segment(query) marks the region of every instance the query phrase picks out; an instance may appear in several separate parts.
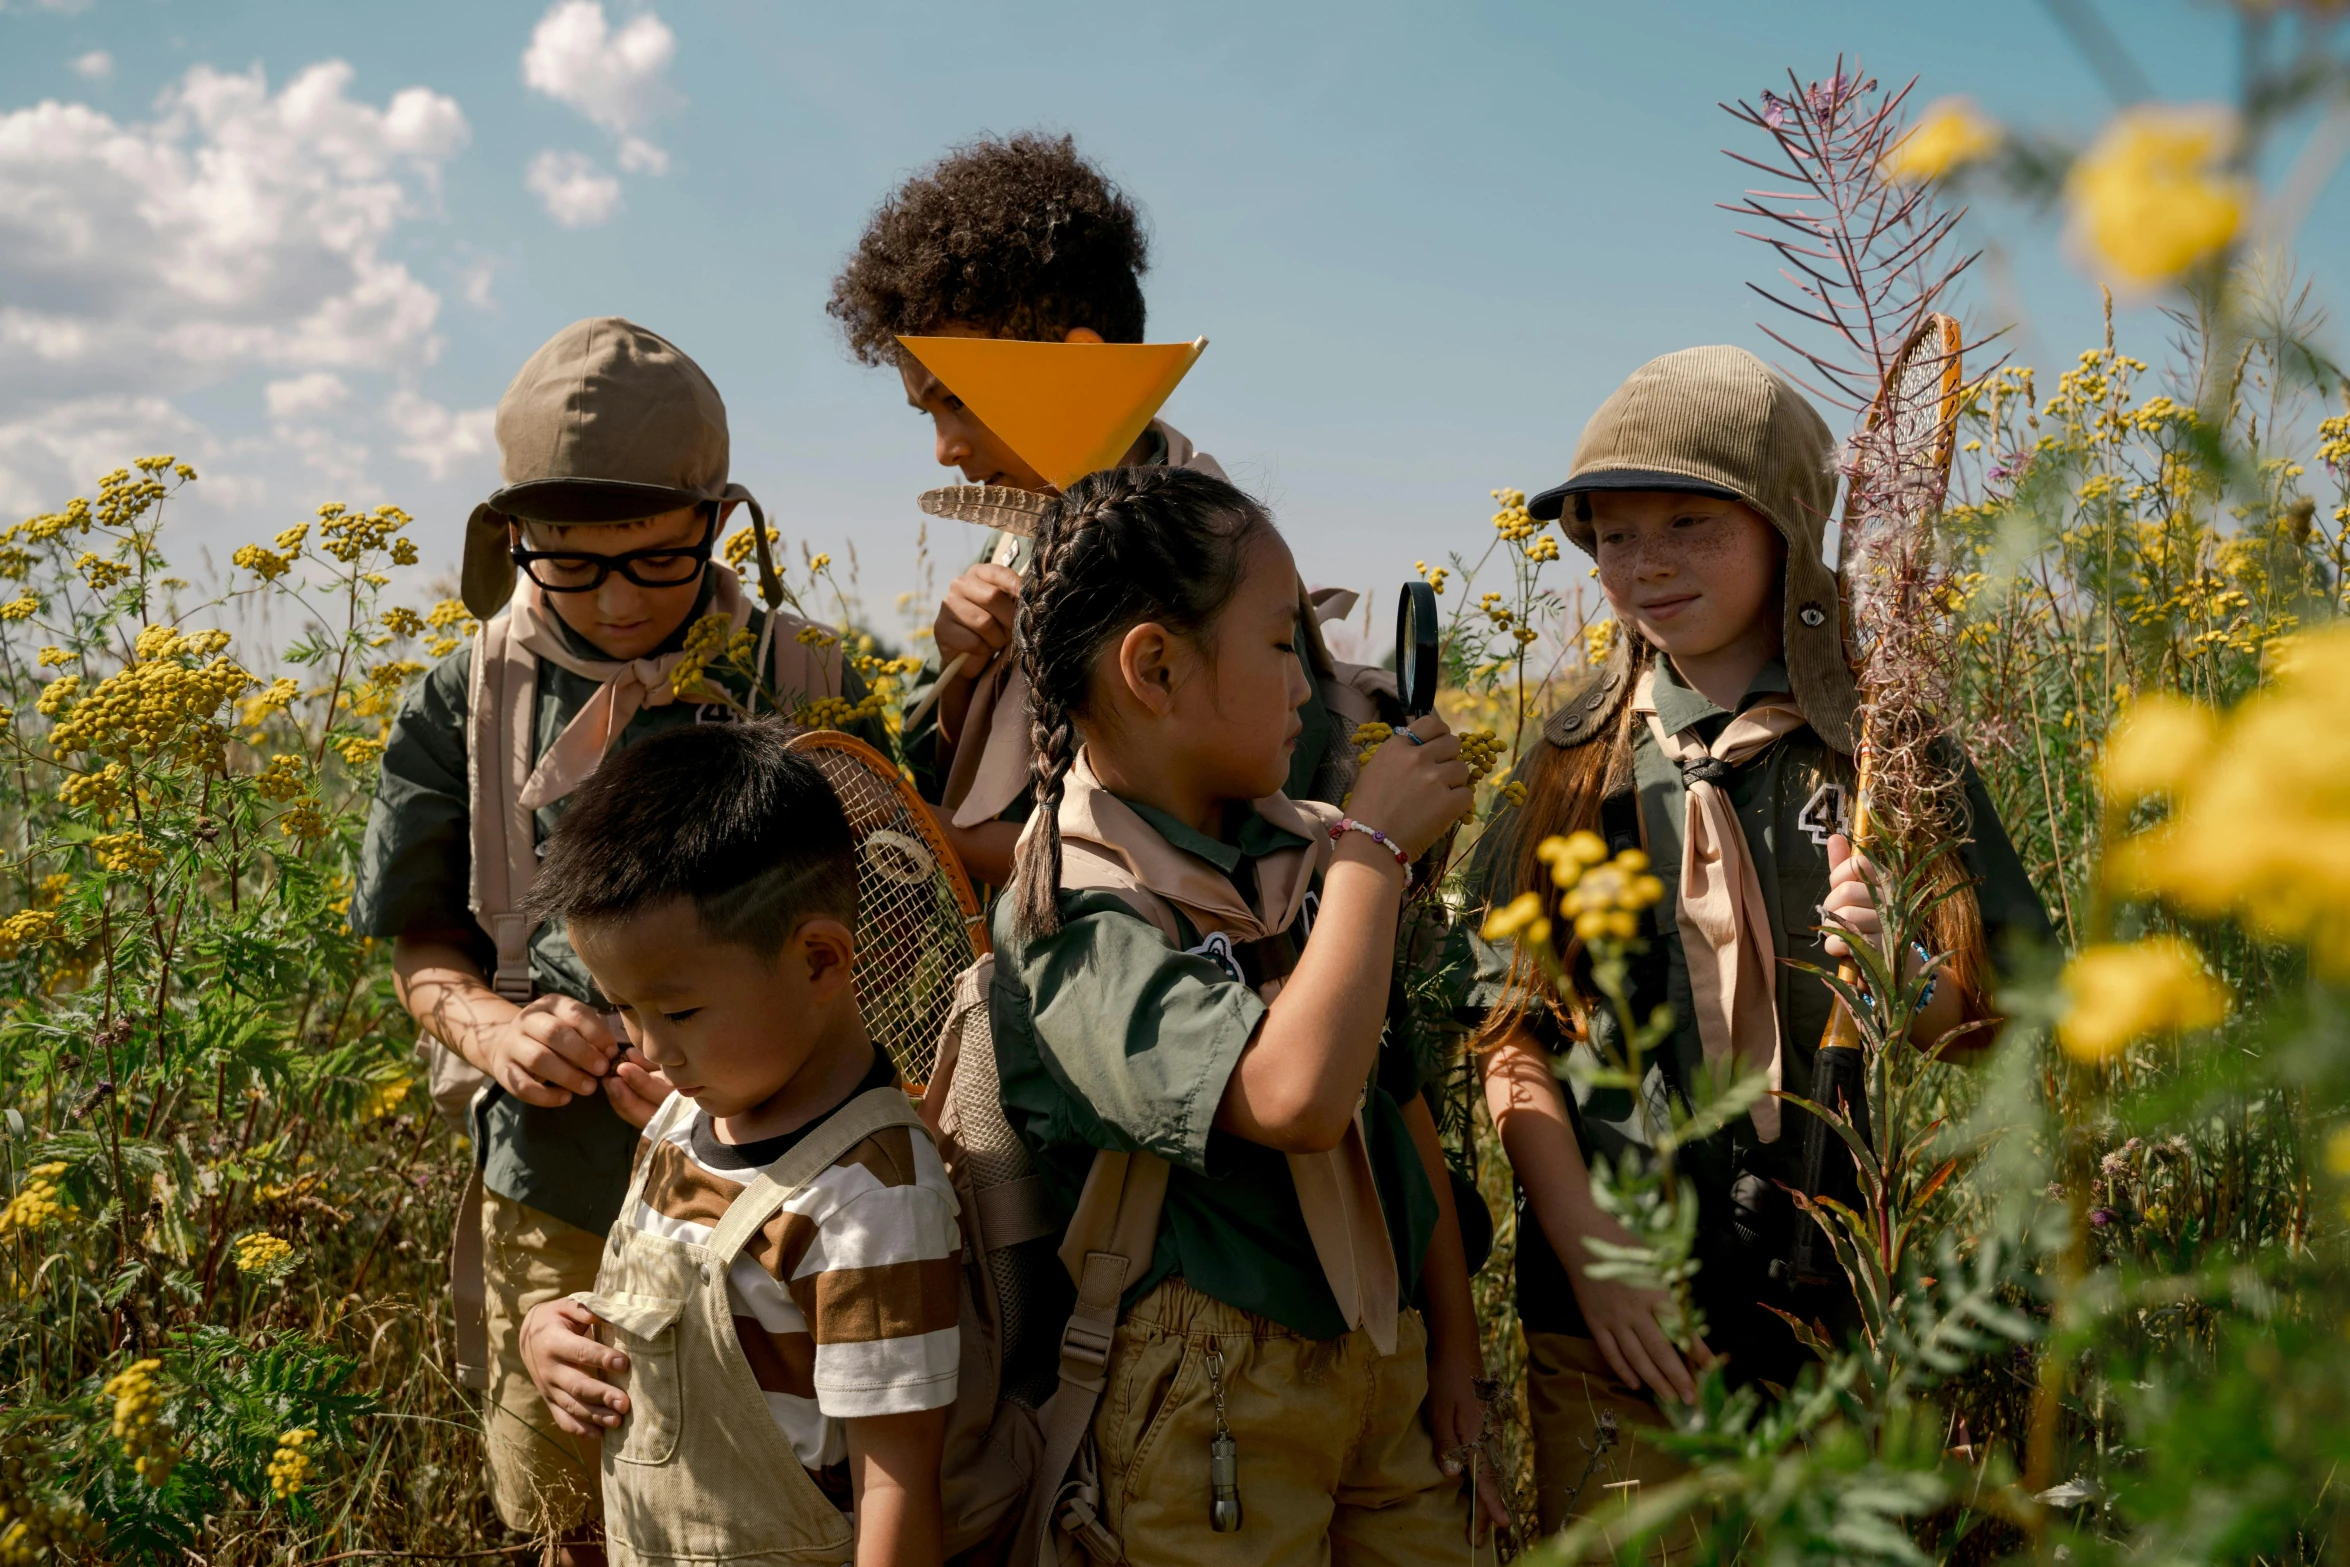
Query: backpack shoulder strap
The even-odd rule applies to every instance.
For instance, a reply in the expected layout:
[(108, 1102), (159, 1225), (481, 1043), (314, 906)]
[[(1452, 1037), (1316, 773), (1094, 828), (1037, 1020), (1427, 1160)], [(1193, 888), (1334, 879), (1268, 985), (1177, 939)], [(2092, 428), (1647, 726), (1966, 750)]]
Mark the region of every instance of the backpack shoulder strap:
[(837, 1110), (744, 1188), (727, 1210), (706, 1247), (719, 1262), (726, 1265), (785, 1201), (806, 1187), (844, 1155), (873, 1134), (893, 1126), (907, 1126), (927, 1138), (928, 1130), (903, 1090), (894, 1085), (866, 1091)]
[(475, 916), (496, 947), (492, 989), (510, 1001), (527, 1004), (532, 994), (529, 945), (535, 922), (520, 909), (537, 871), (534, 814), (520, 799), (532, 767), (537, 658), (511, 635), (511, 615), (501, 614), (489, 619), (476, 639), (469, 683), (467, 745), (471, 902)]
[(1106, 1386), (1108, 1365), (1126, 1286), (1146, 1269), (1154, 1250), (1170, 1167), (1156, 1154), (1097, 1151), (1059, 1254), (1077, 1283), (1077, 1301), (1062, 1333), (1058, 1362), (1059, 1388), (1045, 1412), (1045, 1449), (1020, 1538), (1035, 1545), (1019, 1552), (1037, 1567), (1052, 1567), (1058, 1558), (1052, 1537), (1055, 1528), (1074, 1536), (1097, 1561), (1119, 1561), (1123, 1554), (1101, 1520), (1099, 1489), (1090, 1476), (1071, 1474)]

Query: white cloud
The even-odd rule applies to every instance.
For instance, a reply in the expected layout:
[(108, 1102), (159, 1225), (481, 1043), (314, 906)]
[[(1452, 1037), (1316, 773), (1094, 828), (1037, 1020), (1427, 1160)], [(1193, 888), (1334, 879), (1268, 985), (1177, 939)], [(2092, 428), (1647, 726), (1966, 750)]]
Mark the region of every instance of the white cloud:
[(666, 78), (676, 50), (675, 34), (649, 10), (612, 33), (599, 0), (559, 0), (541, 17), (522, 60), (523, 80), (531, 88), (568, 105), (614, 136), (629, 137), (679, 104), (679, 97)]
[[(54, 508), (133, 456), (171, 450), (204, 472), (174, 532), (174, 558), (236, 541), (275, 506), (303, 513), (319, 499), (389, 499), (367, 470), (383, 384), (409, 385), (438, 356), (440, 295), (389, 253), (405, 227), (433, 213), (440, 177), (470, 136), (465, 117), (453, 99), (417, 86), (371, 102), (354, 95), (351, 66), (332, 60), (306, 68), (274, 91), (263, 73), (193, 68), (167, 89), (145, 118), (119, 120), (83, 104), (49, 101), (0, 113), (0, 516)], [(215, 397), (199, 406), (184, 397), (258, 372), (265, 385), (246, 419)]]
[(462, 292), (468, 304), (479, 310), (489, 311), (495, 308), (496, 302), (493, 296), (493, 287), (495, 279), (495, 262), (485, 258), (468, 265), (460, 274)]
[(339, 376), (327, 371), (314, 371), (295, 378), (271, 382), (264, 388), (266, 404), (272, 417), (283, 420), (321, 414), (341, 406), (349, 398), (349, 387)]
[(197, 66), (163, 97), (155, 120), (122, 124), (84, 105), (51, 101), (0, 115), (0, 299), (0, 419), (17, 403), (130, 385), (176, 389), (214, 381), (239, 366), (369, 368), (417, 365), (434, 357), (438, 295), (381, 251), (392, 231), (425, 207), (442, 168), (469, 137), (456, 102), (421, 87), (397, 92), (381, 110), (347, 96), (352, 67), (329, 61), (304, 70), (273, 97), (259, 68), (237, 75)]
[[(649, 9), (613, 32), (599, 0), (559, 0), (542, 15), (521, 61), (523, 79), (530, 88), (570, 107), (615, 138), (618, 167), (626, 173), (659, 176), (668, 173), (669, 155), (643, 133), (652, 122), (683, 103), (667, 77), (676, 52), (676, 35)], [(577, 227), (605, 220), (618, 205), (619, 183), (579, 155), (547, 152), (532, 164), (530, 186), (560, 223)]]
[[(546, 211), (559, 225), (575, 228), (602, 224), (617, 211), (622, 200), (619, 179), (603, 171), (593, 159), (581, 153), (549, 151), (542, 152), (529, 164), (525, 180), (526, 188), (540, 199)], [(6, 310), (0, 310), (0, 336), (7, 332)]]
[(453, 471), (485, 458), (495, 451), (494, 407), (453, 410), (410, 391), (396, 391), (384, 407), (385, 418), (405, 440), (396, 451), (425, 468), (435, 481), (446, 479)]
[(71, 67), (76, 73), (89, 80), (101, 82), (112, 75), (115, 62), (111, 54), (103, 50), (92, 50), (71, 61)]

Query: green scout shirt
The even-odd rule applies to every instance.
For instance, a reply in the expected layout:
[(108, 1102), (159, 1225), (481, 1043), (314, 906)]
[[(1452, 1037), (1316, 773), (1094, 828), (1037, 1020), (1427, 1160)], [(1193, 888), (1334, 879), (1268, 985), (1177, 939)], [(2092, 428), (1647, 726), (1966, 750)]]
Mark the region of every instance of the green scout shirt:
[[(1783, 1089), (1809, 1097), (1815, 1053), (1833, 1007), (1833, 994), (1819, 978), (1788, 965), (1801, 962), (1830, 969), (1818, 912), (1828, 890), (1827, 836), (1846, 827), (1853, 766), (1806, 726), (1733, 771), (1728, 786), (1767, 905), (1777, 974)], [(1715, 1324), (1714, 1349), (1737, 1342), (1735, 1317), (1753, 1319), (1758, 1280), (1785, 1251), (1794, 1211), (1775, 1183), (1799, 1181), (1806, 1116), (1790, 1111), (1776, 1143), (1760, 1144), (1748, 1117), (1681, 1154), (1682, 1168), (1698, 1182), (1703, 1208), (1699, 1300)], [(1669, 1094), (1682, 1099), (1705, 1070), (1685, 954), (1670, 895), (1643, 917), (1649, 951), (1633, 963), (1633, 1016), (1644, 1017), (1659, 1003), (1673, 1007), (1674, 1026), (1668, 1049), (1650, 1063), (1644, 1090), (1653, 1103)], [(1972, 876), (1991, 954), (2003, 957), (2017, 940), (2043, 940), (2051, 934), (2045, 912), (1971, 765), (1963, 773), (1970, 827), (1961, 858)], [(1633, 796), (1613, 799), (1601, 825), (1611, 852), (1643, 845), (1670, 888), (1682, 859), (1686, 788), (1644, 722), (1634, 725)], [(1587, 1333), (1563, 1270), (1519, 1190), (1518, 1294), (1522, 1321), (1534, 1331)], [(1570, 1096), (1571, 1116), (1586, 1160), (1646, 1145), (1641, 1118), (1628, 1090), (1576, 1088)], [(1693, 728), (1710, 743), (1732, 716), (1680, 680), (1668, 659), (1658, 659), (1653, 694), (1660, 720), (1670, 732)], [(1549, 1039), (1545, 1043), (1593, 1066), (1620, 1053), (1622, 1035), (1610, 1008), (1595, 1004), (1590, 1014), (1595, 1043)], [(1508, 948), (1481, 943), (1473, 1006), (1489, 1009), (1501, 995), (1510, 959)], [(1739, 708), (1790, 689), (1784, 665), (1774, 660), (1757, 674)], [(1484, 840), (1497, 848), (1508, 838), (1505, 821)], [(1497, 903), (1513, 890), (1487, 886)]]
[[(350, 924), (356, 933), (388, 939), (410, 934), (452, 934), (468, 939), (486, 972), (495, 950), (470, 909), (470, 854), (467, 731), (472, 645), (439, 659), (404, 703), (387, 740), (351, 903)], [(554, 1108), (529, 1106), (494, 1084), (474, 1120), (486, 1189), (596, 1232), (609, 1228), (623, 1200), (638, 1135), (598, 1092)], [(533, 758), (540, 756), (599, 688), (595, 681), (541, 659), (533, 712)], [(530, 952), (534, 992), (569, 996), (600, 1008), (605, 1003), (558, 925), (547, 924), (534, 931)], [(678, 725), (710, 720), (726, 710), (687, 702), (641, 708), (615, 742), (622, 748)], [(535, 839), (543, 845), (568, 803), (558, 800), (536, 811)], [(654, 656), (674, 650), (708, 604), (709, 585), (692, 613)], [(712, 669), (709, 678), (746, 700), (748, 684), (730, 670)], [(583, 657), (605, 657), (557, 619), (556, 627)], [(844, 665), (844, 695), (855, 701), (865, 693), (861, 680)], [(765, 611), (754, 606), (749, 626), (755, 635), (763, 628)]]
[[(1267, 1008), (1256, 992), (1208, 956), (1171, 947), (1163, 933), (1114, 893), (1062, 891), (1062, 930), (1031, 944), (1016, 939), (1008, 901), (999, 899), (992, 924), (997, 968), (990, 1009), (1004, 1108), (1059, 1203), (1072, 1211), (1097, 1149), (1153, 1152), (1172, 1166), (1151, 1266), (1126, 1292), (1127, 1304), (1168, 1277), (1180, 1277), (1205, 1294), (1320, 1340), (1347, 1331), (1318, 1259), (1283, 1153), (1212, 1126), (1230, 1075)], [(1397, 1102), (1418, 1090), (1409, 1050), (1385, 1043), (1363, 1105), (1367, 1145), (1405, 1296), (1411, 1296), (1437, 1216), (1436, 1202)], [(1305, 841), (1248, 812), (1229, 843), (1210, 838), (1143, 804), (1126, 802), (1171, 844), (1210, 862), (1246, 891), (1253, 884), (1252, 860)]]

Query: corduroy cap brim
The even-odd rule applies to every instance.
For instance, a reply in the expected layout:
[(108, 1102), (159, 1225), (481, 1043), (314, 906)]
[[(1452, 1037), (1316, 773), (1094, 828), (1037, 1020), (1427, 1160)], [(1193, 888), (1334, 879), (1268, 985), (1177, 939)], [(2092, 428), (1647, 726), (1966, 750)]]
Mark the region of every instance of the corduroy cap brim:
[(1535, 496), (1526, 504), (1529, 515), (1542, 522), (1560, 519), (1568, 496), (1602, 490), (1692, 493), (1745, 502), (1747, 497), (1720, 485), (1706, 482), (1689, 475), (1656, 468), (1628, 468), (1581, 473)]
[(712, 500), (702, 491), (624, 481), (583, 478), (548, 478), (506, 486), (487, 499), (490, 508), (510, 517), (553, 525), (606, 525), (641, 520)]

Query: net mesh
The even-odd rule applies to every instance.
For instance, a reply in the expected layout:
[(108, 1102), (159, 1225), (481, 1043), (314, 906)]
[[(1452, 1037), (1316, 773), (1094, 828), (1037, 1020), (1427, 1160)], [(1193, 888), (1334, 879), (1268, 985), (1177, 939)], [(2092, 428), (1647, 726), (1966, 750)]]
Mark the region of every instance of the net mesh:
[(935, 1066), (940, 1035), (951, 1010), (957, 976), (976, 958), (974, 934), (947, 851), (884, 759), (843, 737), (820, 731), (801, 737), (792, 747), (818, 765), (839, 797), (859, 850), (859, 897), (855, 978), (863, 1020), (872, 1039), (887, 1050), (908, 1088), (918, 1094), (927, 1086)]

